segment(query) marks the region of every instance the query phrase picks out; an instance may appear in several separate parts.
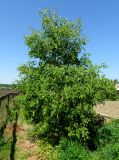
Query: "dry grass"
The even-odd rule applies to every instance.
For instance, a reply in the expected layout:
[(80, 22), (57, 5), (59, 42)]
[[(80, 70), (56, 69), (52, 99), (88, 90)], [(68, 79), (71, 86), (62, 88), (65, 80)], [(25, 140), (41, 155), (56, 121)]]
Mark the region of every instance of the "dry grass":
[(16, 158), (19, 157), (20, 157), (19, 152), (19, 150), (22, 151), (22, 155), (24, 152), (24, 156), (25, 154), (27, 158), (25, 159), (30, 160), (38, 160), (37, 153), (37, 149), (38, 151), (36, 144), (30, 141), (27, 136), (27, 130), (29, 126), (28, 126), (25, 124), (21, 126), (19, 124), (17, 127), (17, 139), (16, 148), (18, 148), (18, 150), (16, 150)]

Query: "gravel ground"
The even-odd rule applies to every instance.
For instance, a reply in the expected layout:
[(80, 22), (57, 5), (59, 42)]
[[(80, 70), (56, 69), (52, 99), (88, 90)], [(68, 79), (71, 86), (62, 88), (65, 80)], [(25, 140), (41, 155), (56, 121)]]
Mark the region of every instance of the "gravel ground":
[(107, 101), (103, 104), (97, 105), (95, 108), (96, 112), (100, 114), (111, 118), (115, 118), (118, 119), (119, 117), (119, 101)]

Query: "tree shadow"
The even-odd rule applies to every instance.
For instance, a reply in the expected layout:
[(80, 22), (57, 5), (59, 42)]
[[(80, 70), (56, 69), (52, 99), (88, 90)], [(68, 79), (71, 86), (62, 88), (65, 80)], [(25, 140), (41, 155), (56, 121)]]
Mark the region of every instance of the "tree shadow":
[(16, 131), (18, 118), (18, 113), (16, 113), (16, 116), (15, 121), (13, 125), (13, 129), (12, 134), (13, 140), (11, 146), (10, 160), (14, 160), (15, 152), (15, 147), (17, 139), (16, 135)]
[(6, 122), (5, 125), (4, 123), (0, 129), (0, 137), (2, 137), (4, 133), (4, 131), (6, 127)]

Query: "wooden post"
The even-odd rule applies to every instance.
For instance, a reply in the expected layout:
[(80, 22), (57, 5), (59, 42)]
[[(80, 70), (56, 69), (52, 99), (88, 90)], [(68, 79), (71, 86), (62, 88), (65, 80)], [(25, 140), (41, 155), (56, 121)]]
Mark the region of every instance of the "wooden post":
[(10, 93), (8, 96), (8, 107), (10, 104)]
[(1, 108), (1, 98), (0, 100), (0, 110)]

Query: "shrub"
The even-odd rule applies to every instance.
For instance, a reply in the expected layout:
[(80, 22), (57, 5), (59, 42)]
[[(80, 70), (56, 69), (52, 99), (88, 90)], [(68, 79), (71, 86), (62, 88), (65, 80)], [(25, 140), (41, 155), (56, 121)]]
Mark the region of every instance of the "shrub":
[[(23, 83), (25, 95), (23, 95), (22, 101), (26, 111), (26, 115), (28, 119), (32, 119), (30, 120), (39, 127), (38, 132), (39, 130), (39, 135), (50, 137), (55, 137), (59, 138), (63, 135), (81, 140), (82, 142), (87, 140), (90, 134), (89, 131), (90, 126), (94, 127), (94, 122), (97, 117), (93, 109), (93, 106), (102, 101), (111, 95), (113, 89), (113, 84), (107, 79), (103, 77), (99, 77), (98, 69), (94, 67), (87, 69), (83, 67), (78, 67), (72, 66), (68, 67), (64, 66), (60, 67), (56, 67), (52, 65), (48, 65), (44, 66), (41, 66), (37, 69), (30, 71), (29, 79), (27, 76), (27, 83), (24, 79)], [(108, 89), (104, 87), (107, 85)]]
[(119, 143), (111, 143), (102, 148), (97, 152), (98, 160), (119, 160)]
[(103, 127), (99, 128), (97, 133), (95, 137), (95, 141), (96, 141), (98, 147), (101, 147), (108, 144), (112, 143), (119, 142), (119, 120), (114, 120), (109, 123), (106, 123)]
[(76, 142), (70, 140), (64, 139), (60, 141), (60, 158), (58, 159), (63, 160), (89, 160), (90, 156), (89, 158), (89, 151), (84, 147), (80, 144), (79, 144)]

